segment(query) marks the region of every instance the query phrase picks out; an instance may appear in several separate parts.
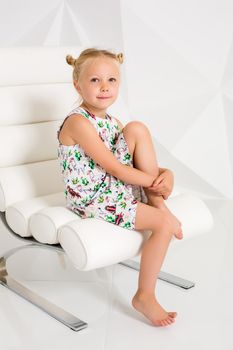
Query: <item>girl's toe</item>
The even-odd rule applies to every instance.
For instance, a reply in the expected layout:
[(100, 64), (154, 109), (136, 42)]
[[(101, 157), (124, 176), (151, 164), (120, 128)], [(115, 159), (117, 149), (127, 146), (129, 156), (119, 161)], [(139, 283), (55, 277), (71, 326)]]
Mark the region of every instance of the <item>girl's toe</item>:
[(169, 317), (168, 318), (166, 321), (167, 321), (169, 325), (173, 323), (174, 321), (175, 320)]
[(164, 325), (165, 326), (169, 325), (169, 320), (167, 319), (165, 319), (162, 321)]

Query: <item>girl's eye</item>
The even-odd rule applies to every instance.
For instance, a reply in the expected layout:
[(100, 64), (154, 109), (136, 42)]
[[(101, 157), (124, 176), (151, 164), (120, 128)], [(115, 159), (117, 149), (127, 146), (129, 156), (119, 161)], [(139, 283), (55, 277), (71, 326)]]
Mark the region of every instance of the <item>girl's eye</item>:
[[(100, 80), (97, 78), (93, 78), (92, 77), (91, 82), (95, 82)], [(113, 78), (113, 77), (109, 79), (112, 83), (114, 81), (115, 83), (116, 79), (117, 78)]]

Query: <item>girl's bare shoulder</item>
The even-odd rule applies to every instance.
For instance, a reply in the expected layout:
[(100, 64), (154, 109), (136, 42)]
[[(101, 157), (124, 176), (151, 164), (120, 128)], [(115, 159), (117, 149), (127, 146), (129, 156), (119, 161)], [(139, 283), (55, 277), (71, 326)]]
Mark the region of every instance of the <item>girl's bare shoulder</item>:
[(77, 134), (77, 131), (79, 131), (84, 128), (89, 127), (87, 126), (91, 123), (81, 114), (77, 113), (73, 113), (68, 116), (64, 122), (59, 134), (59, 140), (62, 144), (67, 145), (71, 145), (75, 144), (74, 134)]

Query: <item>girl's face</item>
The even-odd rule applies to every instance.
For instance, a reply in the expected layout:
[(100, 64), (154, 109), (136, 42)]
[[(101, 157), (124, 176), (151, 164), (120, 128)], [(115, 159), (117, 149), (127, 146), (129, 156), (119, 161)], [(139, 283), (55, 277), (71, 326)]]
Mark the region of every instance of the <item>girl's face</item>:
[(99, 115), (104, 116), (107, 108), (114, 103), (117, 98), (118, 94), (120, 79), (119, 63), (113, 59), (106, 57), (98, 57), (96, 58), (88, 58), (83, 65), (81, 70), (79, 79), (78, 81), (74, 81), (74, 85), (78, 92), (81, 96), (86, 106), (90, 108), (90, 111)]

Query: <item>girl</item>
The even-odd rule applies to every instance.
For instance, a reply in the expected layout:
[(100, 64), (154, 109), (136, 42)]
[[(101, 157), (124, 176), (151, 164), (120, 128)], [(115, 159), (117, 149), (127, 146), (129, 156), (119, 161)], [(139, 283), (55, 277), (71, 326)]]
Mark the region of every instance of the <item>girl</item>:
[(69, 54), (66, 58), (67, 63), (73, 66), (73, 84), (81, 98), (80, 105), (69, 113), (58, 130), (58, 138), (59, 142), (58, 151), (65, 187), (67, 207), (83, 218), (95, 217), (131, 230), (151, 230), (151, 235), (142, 247), (138, 289), (132, 300), (132, 306), (150, 320), (153, 325), (164, 326), (172, 324), (175, 320), (177, 312), (166, 312), (158, 302), (155, 295), (155, 287), (158, 275), (171, 239), (174, 234), (178, 239), (182, 238), (181, 222), (169, 211), (164, 202), (172, 191), (173, 183), (173, 174), (169, 169), (158, 168), (157, 160), (150, 133), (146, 125), (138, 121), (131, 121), (125, 126), (117, 119), (107, 113), (107, 109), (117, 99), (120, 81), (120, 65), (123, 61), (123, 53), (115, 54), (109, 51), (90, 48), (85, 50), (75, 59)]

